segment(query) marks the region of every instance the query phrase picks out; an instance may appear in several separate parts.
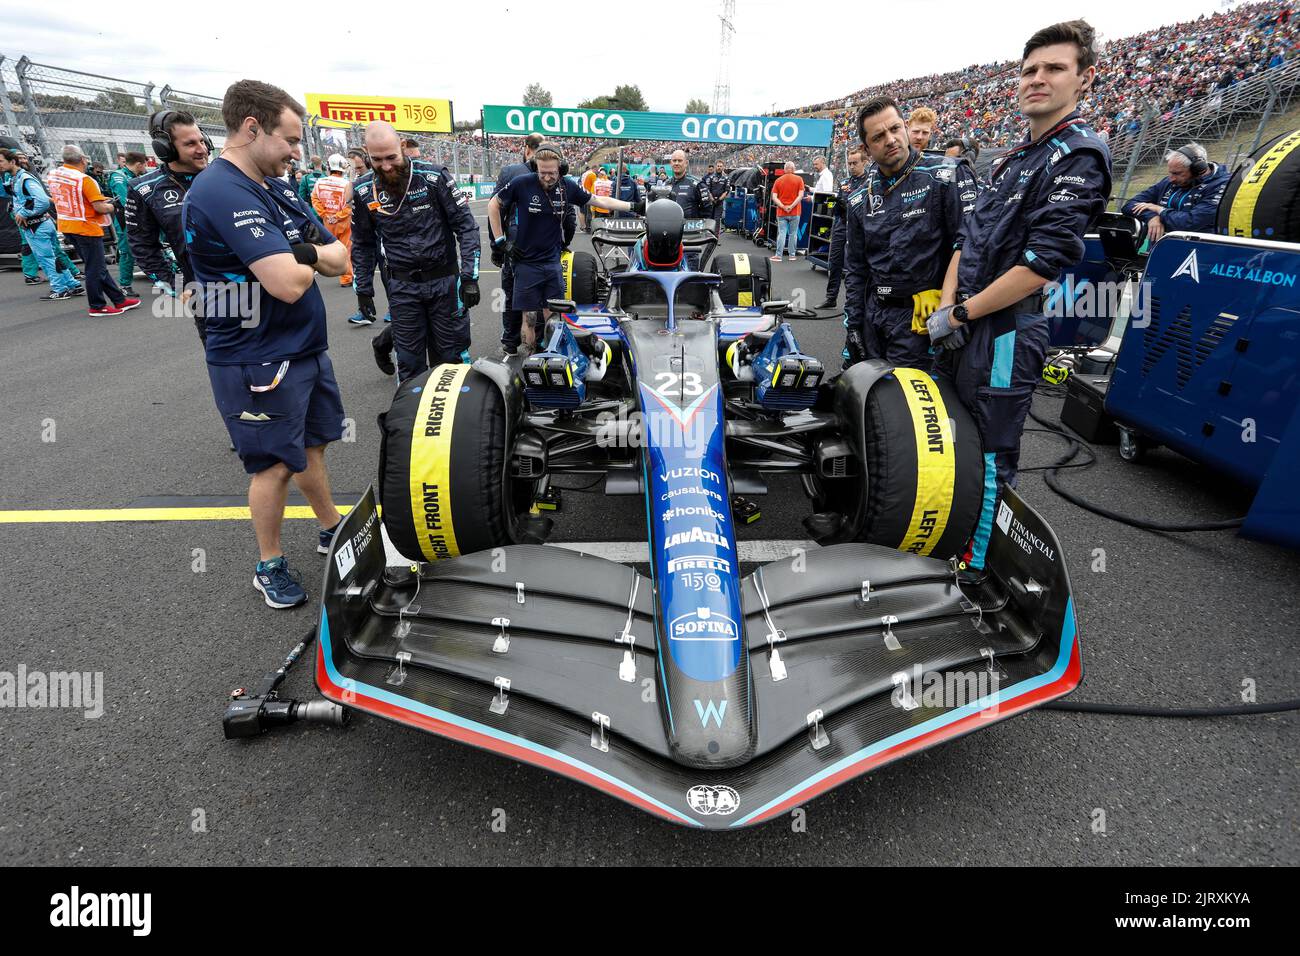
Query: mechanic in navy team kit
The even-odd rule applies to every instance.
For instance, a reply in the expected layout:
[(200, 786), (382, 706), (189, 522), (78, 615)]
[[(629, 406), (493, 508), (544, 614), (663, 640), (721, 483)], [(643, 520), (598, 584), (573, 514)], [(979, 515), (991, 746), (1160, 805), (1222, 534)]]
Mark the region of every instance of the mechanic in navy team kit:
[[(670, 159), (673, 177), (668, 183), (669, 198), (681, 206), (685, 219), (698, 219), (711, 218), (713, 210), (713, 199), (708, 187), (697, 177), (688, 173), (688, 161), (685, 151), (678, 149), (671, 154)], [(694, 250), (686, 252), (687, 266), (689, 270), (698, 270), (701, 252)]]
[(718, 160), (714, 169), (701, 179), (701, 183), (708, 192), (712, 206), (711, 212), (707, 215), (715, 220), (715, 234), (720, 232), (726, 198), (730, 195), (731, 187), (731, 182), (726, 173), (724, 161)]
[(228, 136), (223, 154), (190, 186), (181, 210), (191, 267), (202, 290), (201, 312), (207, 324), (206, 354), (214, 396), (245, 469), (250, 475), (249, 504), (260, 553), (253, 584), (272, 608), (293, 607), (308, 600), (296, 573), (290, 570), (281, 545), (280, 535), (290, 478), (297, 483), (321, 525), (317, 550), (326, 554), (341, 517), (333, 504), (324, 458), (325, 445), (342, 436), (344, 412), (327, 349), (326, 310), (315, 280), (316, 274), (339, 277), (347, 266), (347, 248), (322, 229), (311, 210), (283, 177), (290, 163), (300, 155), (305, 109), (279, 87), (243, 79), (227, 89), (221, 109)]
[(865, 184), (867, 160), (867, 151), (864, 145), (855, 145), (848, 150), (848, 177), (840, 183), (834, 208), (828, 266), (828, 275), (825, 300), (814, 308), (821, 310), (834, 308), (837, 304), (843, 276), (844, 257), (847, 234), (847, 202), (850, 196)]
[(848, 198), (845, 259), (847, 360), (856, 361), (854, 332), (860, 339), (861, 358), (884, 359), (894, 365), (923, 369), (932, 368), (931, 344), (926, 321), (940, 304), (942, 284), (962, 222), (961, 188), (955, 163), (945, 157), (924, 154), (909, 142), (909, 130), (896, 101), (887, 95), (870, 98), (858, 111), (858, 133), (873, 163), (866, 172), (864, 185)]
[(377, 120), (366, 127), (365, 138), (371, 169), (354, 183), (352, 261), (359, 311), (374, 321), (373, 276), (377, 260), (382, 257), (388, 279), (387, 288), (399, 379), (404, 381), (427, 370), (431, 364), (469, 362), (470, 309), (479, 303), (480, 231), (464, 194), (458, 191), (452, 173), (446, 167), (421, 159), (408, 159), (402, 151), (401, 140), (392, 124)]
[[(497, 236), (492, 233), (489, 223), (489, 234), (491, 245), (491, 260), (501, 271), (501, 282), (505, 297), (505, 306), (502, 319), (501, 352), (506, 356), (515, 355), (521, 342), (522, 312), (513, 307), (514, 277), (513, 262), (501, 252), (496, 243)], [(531, 133), (525, 139), (523, 147), (523, 162), (508, 164), (501, 169), (494, 190), (494, 196), (515, 179), (531, 172), (529, 165), (537, 148), (545, 140), (540, 133)], [(572, 204), (566, 203), (562, 227), (562, 247), (568, 247), (576, 230), (576, 211)], [(501, 212), (506, 228), (506, 239), (517, 240), (518, 217), (515, 205), (503, 205)]]
[(197, 303), (190, 299), (191, 288), (177, 289), (177, 275), (187, 287), (196, 281), (188, 257), (181, 224), (183, 200), (196, 176), (207, 167), (213, 145), (190, 114), (182, 111), (163, 111), (150, 117), (149, 127), (153, 150), (162, 166), (128, 183), (126, 195), (125, 216), (128, 241), (137, 265), (153, 283), (182, 298), (186, 309), (191, 310), (200, 339), (206, 341), (206, 329)]
[[(544, 318), (550, 315), (545, 310), (547, 300), (564, 297), (564, 284), (560, 258), (564, 242), (563, 225), (567, 205), (586, 207), (594, 197), (567, 175), (568, 168), (557, 146), (544, 142), (538, 146), (529, 164), (531, 171), (512, 180), (491, 198), (488, 207), (489, 227), (493, 236), (493, 250), (511, 261), (514, 274), (514, 290), (511, 305), (525, 314), (522, 329), (523, 344), (531, 351), (535, 346)], [(632, 203), (610, 197), (600, 197), (600, 206), (616, 211), (631, 212), (634, 207)], [(517, 226), (515, 239), (508, 238), (501, 210), (514, 207)]]
[(1158, 241), (1166, 231), (1213, 232), (1220, 201), (1229, 183), (1231, 172), (1226, 165), (1210, 163), (1205, 148), (1192, 141), (1171, 151), (1166, 156), (1168, 175), (1124, 204), (1121, 211), (1148, 223), (1147, 236), (1151, 243)]
[(1016, 485), (1021, 433), (1048, 347), (1049, 327), (1041, 307), (1041, 288), (1084, 257), (1084, 237), (1107, 205), (1111, 187), (1110, 155), (1104, 142), (1079, 118), (1078, 101), (1091, 86), (1096, 73), (1093, 29), (1083, 20), (1054, 24), (1035, 33), (1024, 48), (1018, 91), (1019, 108), (1030, 124), (1026, 141), (1008, 152), (993, 170), (990, 185), (979, 193), (973, 211), (965, 218), (959, 243), (944, 280), (941, 307), (929, 319), (931, 338), (940, 351), (938, 371), (950, 378), (981, 429), (985, 452), (985, 500), (967, 564), (973, 569), (982, 569), (999, 487)]

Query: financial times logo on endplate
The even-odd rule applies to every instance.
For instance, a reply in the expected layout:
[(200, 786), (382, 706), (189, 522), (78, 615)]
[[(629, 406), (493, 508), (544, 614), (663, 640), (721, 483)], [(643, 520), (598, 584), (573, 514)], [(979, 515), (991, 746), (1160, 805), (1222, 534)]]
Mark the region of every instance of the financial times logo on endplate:
[(735, 621), (724, 613), (705, 607), (701, 607), (672, 619), (670, 626), (670, 635), (673, 640), (686, 641), (731, 642), (738, 640), (738, 631)]

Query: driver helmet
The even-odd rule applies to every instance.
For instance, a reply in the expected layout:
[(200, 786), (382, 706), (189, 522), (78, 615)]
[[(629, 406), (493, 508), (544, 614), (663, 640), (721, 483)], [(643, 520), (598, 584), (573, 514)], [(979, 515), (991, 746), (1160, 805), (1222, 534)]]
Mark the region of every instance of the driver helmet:
[(665, 199), (657, 199), (648, 206), (645, 217), (645, 261), (652, 269), (675, 269), (681, 262), (683, 255), (684, 214), (680, 205), (673, 201)]

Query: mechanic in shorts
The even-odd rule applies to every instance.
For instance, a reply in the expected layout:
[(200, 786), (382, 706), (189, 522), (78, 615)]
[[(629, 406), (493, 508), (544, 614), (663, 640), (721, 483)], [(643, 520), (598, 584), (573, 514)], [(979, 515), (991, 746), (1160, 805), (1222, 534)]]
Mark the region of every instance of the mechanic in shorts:
[[(493, 251), (510, 259), (514, 275), (514, 290), (511, 307), (524, 313), (521, 332), (524, 345), (529, 352), (535, 347), (541, 326), (550, 313), (545, 310), (547, 299), (563, 298), (564, 292), (561, 255), (565, 240), (563, 228), (567, 206), (587, 207), (593, 197), (567, 175), (567, 166), (557, 146), (544, 142), (538, 146), (529, 165), (533, 171), (513, 179), (493, 195), (488, 206), (489, 225), (493, 237)], [(633, 203), (610, 197), (601, 197), (601, 206), (615, 211), (632, 212)], [(503, 220), (502, 209), (514, 207), (516, 220), (515, 239), (509, 238)]]
[(347, 248), (320, 228), (310, 208), (282, 176), (300, 154), (305, 109), (277, 86), (243, 79), (227, 89), (221, 110), (228, 134), (225, 149), (191, 185), (181, 206), (190, 264), (202, 291), (208, 368), (216, 403), (250, 480), (249, 505), (260, 552), (253, 583), (270, 607), (287, 609), (308, 600), (296, 572), (291, 571), (281, 545), (281, 527), (291, 478), (306, 497), (320, 524), (318, 551), (326, 553), (341, 518), (333, 503), (324, 458), (325, 445), (342, 436), (344, 412), (327, 349), (326, 310), (315, 280), (317, 275), (340, 277), (347, 265)]
[(1096, 73), (1093, 28), (1083, 20), (1054, 24), (1035, 33), (1025, 45), (1018, 88), (1019, 109), (1030, 125), (1025, 142), (1008, 152), (993, 169), (990, 185), (978, 193), (972, 212), (966, 215), (943, 285), (940, 307), (928, 321), (931, 339), (938, 349), (938, 372), (950, 378), (981, 431), (985, 454), (984, 503), (966, 565), (974, 570), (982, 569), (999, 489), (1016, 485), (1022, 431), (1048, 347), (1050, 327), (1041, 307), (1042, 288), (1084, 257), (1084, 237), (1106, 207), (1111, 189), (1111, 160), (1106, 144), (1081, 120), (1077, 103), (1092, 85)]

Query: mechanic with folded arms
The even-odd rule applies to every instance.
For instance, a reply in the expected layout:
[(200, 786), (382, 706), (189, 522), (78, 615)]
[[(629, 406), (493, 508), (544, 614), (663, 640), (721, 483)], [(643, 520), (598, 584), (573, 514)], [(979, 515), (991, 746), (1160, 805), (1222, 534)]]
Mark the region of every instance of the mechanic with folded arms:
[(884, 359), (894, 365), (922, 369), (932, 368), (931, 344), (926, 321), (940, 303), (943, 279), (962, 223), (962, 202), (954, 164), (945, 157), (926, 156), (909, 143), (909, 130), (893, 97), (878, 96), (866, 101), (857, 115), (858, 132), (874, 164), (866, 171), (864, 185), (848, 198), (845, 264), (847, 342), (845, 359), (850, 364), (861, 359)]
[(864, 185), (866, 180), (867, 150), (860, 144), (849, 148), (847, 160), (849, 176), (840, 183), (837, 198), (834, 205), (825, 300), (814, 308), (821, 310), (832, 309), (837, 305), (843, 274), (845, 246), (847, 238), (847, 213), (849, 197)]
[[(522, 329), (523, 344), (531, 351), (535, 347), (542, 322), (550, 315), (546, 310), (547, 300), (564, 297), (564, 285), (561, 262), (564, 239), (563, 224), (570, 205), (586, 208), (594, 197), (567, 175), (567, 166), (557, 146), (544, 142), (537, 147), (531, 165), (533, 171), (513, 179), (489, 200), (488, 215), (494, 252), (510, 259), (514, 273), (514, 292), (510, 305), (525, 314)], [(516, 210), (517, 231), (514, 239), (508, 238), (501, 210), (511, 207)], [(631, 212), (635, 206), (620, 199), (601, 197), (601, 205), (614, 211)]]
[(1018, 103), (1029, 124), (1027, 140), (1006, 154), (993, 170), (990, 185), (979, 193), (973, 210), (966, 218), (944, 282), (941, 307), (929, 318), (930, 335), (941, 350), (937, 369), (954, 383), (960, 399), (972, 413), (982, 434), (986, 465), (984, 502), (967, 565), (982, 570), (999, 487), (1016, 485), (1021, 435), (1048, 346), (1049, 328), (1041, 306), (1041, 289), (1084, 256), (1084, 237), (1106, 207), (1111, 187), (1110, 155), (1104, 142), (1081, 120), (1077, 104), (1095, 79), (1094, 29), (1083, 20), (1054, 24), (1035, 33), (1025, 45), (1018, 86)]
[[(128, 183), (126, 194), (125, 219), (128, 240), (137, 265), (154, 284), (180, 296), (187, 309), (192, 311), (200, 340), (207, 340), (204, 321), (191, 294), (195, 276), (190, 265), (181, 221), (183, 201), (196, 176), (208, 166), (212, 145), (191, 114), (181, 111), (166, 111), (152, 115), (149, 124), (153, 150), (162, 166)], [(178, 273), (187, 289), (176, 291)]]
[(1154, 244), (1168, 231), (1214, 232), (1218, 206), (1229, 182), (1230, 172), (1226, 165), (1209, 163), (1205, 149), (1195, 142), (1173, 149), (1166, 157), (1168, 175), (1127, 202), (1121, 212), (1147, 222), (1147, 238)]
[(403, 154), (397, 130), (387, 122), (375, 121), (366, 126), (365, 142), (372, 169), (353, 184), (352, 264), (359, 311), (374, 320), (373, 278), (376, 262), (383, 257), (399, 379), (404, 381), (427, 370), (431, 364), (469, 362), (470, 309), (480, 301), (479, 278), (480, 239), (478, 226), (464, 194), (458, 191), (452, 173), (446, 167), (421, 159), (409, 159)]
[[(489, 222), (490, 255), (492, 263), (501, 270), (501, 285), (506, 299), (502, 317), (501, 350), (504, 356), (515, 355), (521, 342), (522, 313), (512, 305), (514, 289), (514, 269), (509, 257), (504, 256), (496, 241), (497, 235), (493, 233)], [(536, 149), (545, 139), (540, 133), (531, 133), (525, 138), (522, 150), (523, 162), (504, 165), (498, 176), (493, 195), (500, 193), (508, 183), (531, 172), (529, 165)], [(576, 230), (576, 214), (574, 205), (566, 203), (563, 224), (563, 248), (568, 247)], [(517, 240), (517, 210), (512, 204), (502, 206), (501, 215), (506, 227), (506, 239)]]
[(191, 185), (181, 208), (190, 261), (204, 298), (201, 308), (207, 324), (206, 355), (215, 401), (250, 480), (249, 504), (260, 553), (253, 584), (272, 608), (287, 608), (308, 600), (281, 547), (281, 527), (291, 477), (303, 493), (320, 523), (318, 551), (326, 554), (341, 518), (333, 502), (324, 457), (325, 445), (342, 437), (344, 412), (328, 351), (325, 305), (315, 282), (316, 275), (339, 277), (347, 266), (347, 247), (320, 228), (312, 210), (282, 176), (291, 162), (300, 155), (305, 109), (280, 88), (252, 80), (239, 80), (227, 90), (221, 107), (228, 136), (223, 154)]

